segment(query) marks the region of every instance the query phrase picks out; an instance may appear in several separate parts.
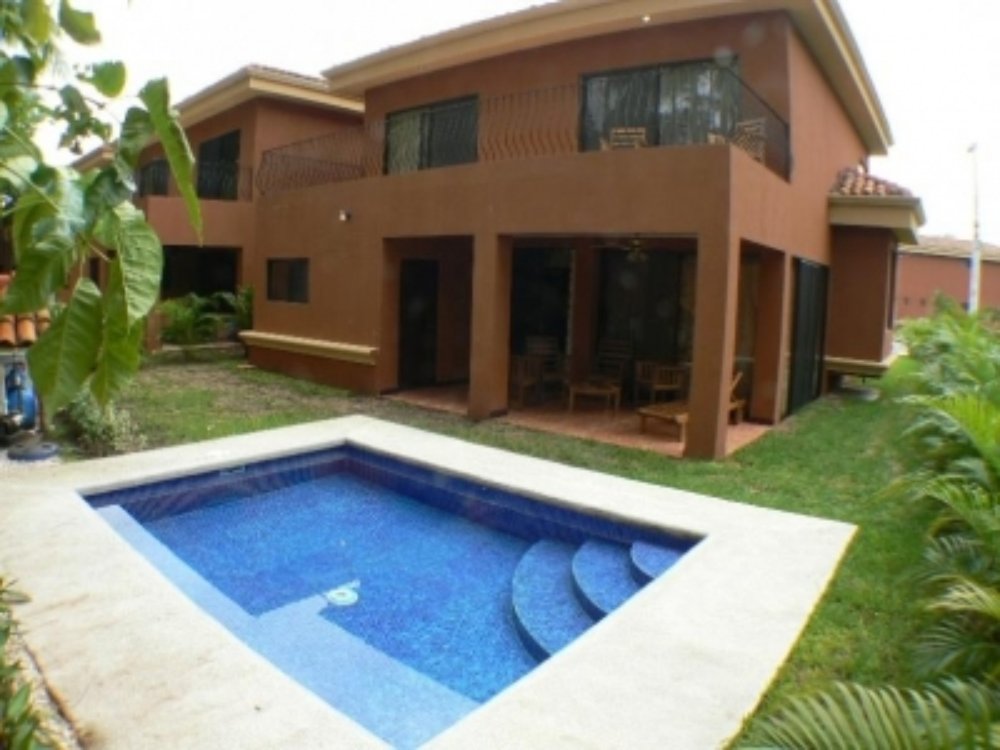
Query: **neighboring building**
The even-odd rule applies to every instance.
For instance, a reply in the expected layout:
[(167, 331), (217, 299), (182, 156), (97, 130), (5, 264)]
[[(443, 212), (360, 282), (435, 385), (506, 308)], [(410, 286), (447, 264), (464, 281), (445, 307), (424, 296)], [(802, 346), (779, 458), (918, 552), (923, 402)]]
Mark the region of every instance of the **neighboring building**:
[(889, 125), (836, 0), (577, 0), (536, 7), (423, 39), (328, 70), (322, 81), (250, 66), (179, 105), (199, 162), (198, 185), (205, 217), (205, 243), (199, 249), (155, 146), (143, 154), (138, 201), (166, 245), (165, 296), (251, 285), (257, 290), (253, 330), (244, 335), (253, 364), (370, 393), (467, 381), (469, 417), (481, 420), (507, 411), (510, 357), (542, 335), (569, 357), (572, 378), (591, 373), (603, 341), (626, 342), (633, 358), (683, 363), (691, 368), (686, 456), (723, 456), (734, 368), (742, 371), (750, 418), (774, 424), (820, 394), (827, 374), (879, 366), (891, 352), (893, 262), (899, 240), (913, 242), (923, 214), (918, 198), (863, 172), (869, 156), (888, 151)]
[[(256, 262), (254, 206), (259, 197), (255, 188), (256, 173), (263, 151), (359, 125), (361, 105), (330, 93), (324, 80), (251, 64), (176, 106), (197, 160), (196, 185), (201, 202), (204, 228), (203, 243), (199, 246), (159, 145), (144, 150), (137, 178), (137, 203), (162, 239), (165, 261), (161, 295), (166, 299), (194, 292), (205, 296), (218, 291), (234, 291), (245, 283), (249, 268)], [(98, 150), (76, 163), (81, 169), (104, 158), (104, 150)]]
[[(968, 306), (970, 269), (973, 246), (972, 241), (946, 237), (920, 236), (918, 244), (904, 245), (899, 248), (896, 300), (896, 315), (899, 320), (930, 315), (934, 309), (934, 298), (939, 294), (952, 298), (964, 306)], [(981, 247), (980, 295), (979, 308), (1000, 308), (1000, 247), (983, 243)]]

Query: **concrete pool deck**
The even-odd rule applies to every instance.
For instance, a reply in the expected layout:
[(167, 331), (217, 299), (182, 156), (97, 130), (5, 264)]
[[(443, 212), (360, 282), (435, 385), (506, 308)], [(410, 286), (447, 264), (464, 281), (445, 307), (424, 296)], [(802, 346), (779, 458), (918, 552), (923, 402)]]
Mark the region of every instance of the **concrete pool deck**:
[(48, 683), (91, 748), (376, 748), (386, 744), (281, 673), (195, 606), (89, 508), (78, 493), (102, 491), (349, 443), (602, 515), (704, 537), (678, 564), (549, 660), (425, 745), (429, 748), (505, 747), (532, 748), (626, 747), (704, 750), (722, 746), (737, 733), (788, 655), (834, 573), (856, 529), (850, 525), (754, 507), (573, 468), (358, 416), (189, 445), (41, 469), (14, 469), (0, 477), (0, 572), (33, 598), (15, 612)]

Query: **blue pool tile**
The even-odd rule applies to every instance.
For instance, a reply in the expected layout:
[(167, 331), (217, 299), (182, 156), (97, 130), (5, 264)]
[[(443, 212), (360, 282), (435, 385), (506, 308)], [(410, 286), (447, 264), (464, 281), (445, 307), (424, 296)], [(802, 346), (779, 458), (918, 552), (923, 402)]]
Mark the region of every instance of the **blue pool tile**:
[(573, 558), (572, 567), (574, 588), (584, 608), (592, 617), (601, 618), (621, 605), (639, 589), (640, 585), (631, 574), (630, 547), (621, 544), (599, 540), (588, 540), (578, 549)]
[(517, 567), (513, 582), (512, 598), (514, 617), (526, 646), (538, 659), (543, 659), (561, 649), (581, 634), (595, 622), (586, 612), (574, 592), (571, 570), (571, 562), (576, 550), (575, 545), (543, 539), (535, 544), (525, 553)]
[[(90, 495), (88, 501), (199, 604), (266, 657), (329, 702), (397, 747), (416, 747), (529, 671), (541, 659), (561, 648), (628, 596), (625, 583), (609, 573), (610, 548), (620, 552), (629, 544), (636, 575), (653, 575), (697, 542), (606, 518), (589, 516), (551, 502), (350, 446)], [(344, 608), (328, 604), (322, 594), (346, 583), (359, 594), (356, 602)], [(578, 548), (578, 565), (593, 617), (582, 608), (571, 564)]]
[(676, 548), (658, 545), (642, 541), (637, 541), (631, 545), (630, 553), (631, 567), (634, 578), (642, 584), (659, 576), (675, 564), (684, 552)]

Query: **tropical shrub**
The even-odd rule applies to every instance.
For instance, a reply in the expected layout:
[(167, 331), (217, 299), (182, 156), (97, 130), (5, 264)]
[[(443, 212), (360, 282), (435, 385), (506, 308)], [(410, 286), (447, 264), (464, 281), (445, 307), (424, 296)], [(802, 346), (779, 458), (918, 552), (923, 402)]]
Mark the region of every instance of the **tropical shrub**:
[(57, 419), (60, 428), (66, 431), (76, 446), (86, 455), (97, 457), (137, 451), (146, 447), (146, 439), (128, 412), (111, 404), (99, 406), (88, 392), (83, 392), (59, 413)]
[[(102, 40), (92, 13), (74, 8), (71, 0), (4, 0), (0, 7), (0, 187), (18, 269), (0, 306), (0, 314), (27, 314), (48, 306), (57, 293), (68, 290), (65, 307), (27, 354), (35, 386), (52, 411), (58, 410), (86, 387), (103, 405), (138, 371), (145, 319), (159, 295), (163, 258), (161, 242), (131, 198), (135, 190), (134, 173), (142, 150), (155, 138), (160, 143), (195, 232), (201, 235), (200, 209), (193, 180), (194, 158), (170, 99), (166, 79), (147, 82), (122, 118), (107, 103), (123, 92), (128, 74), (120, 60), (73, 66), (67, 63), (68, 43), (95, 45)], [(65, 164), (81, 153), (85, 143), (96, 140), (107, 146), (110, 158), (83, 172)], [(103, 289), (78, 271), (92, 261), (102, 265)], [(39, 145), (53, 132), (60, 138), (56, 150)]]
[(254, 292), (252, 286), (244, 286), (239, 288), (235, 294), (230, 292), (218, 292), (213, 296), (230, 310), (234, 317), (234, 327), (236, 332), (253, 329), (253, 310)]
[(936, 316), (908, 324), (901, 333), (910, 353), (901, 378), (904, 401), (912, 407), (912, 421), (900, 440), (907, 472), (882, 493), (883, 501), (930, 503), (938, 510), (926, 546), (923, 566), (915, 574), (925, 590), (926, 625), (912, 646), (916, 675), (930, 682), (916, 690), (841, 685), (818, 696), (800, 698), (765, 723), (761, 735), (765, 747), (806, 749), (845, 748), (1000, 748), (1000, 337), (992, 314), (969, 315), (954, 304), (940, 299)]
[(9, 655), (9, 645), (16, 628), (11, 606), (27, 600), (23, 595), (13, 590), (4, 579), (0, 576), (0, 748), (7, 750), (48, 750), (51, 746), (40, 724), (40, 718), (32, 706), (30, 685), (19, 679), (20, 665), (12, 661)]
[(159, 308), (164, 321), (161, 334), (162, 342), (187, 347), (215, 340), (220, 326), (215, 301), (192, 293), (186, 296), (163, 301)]

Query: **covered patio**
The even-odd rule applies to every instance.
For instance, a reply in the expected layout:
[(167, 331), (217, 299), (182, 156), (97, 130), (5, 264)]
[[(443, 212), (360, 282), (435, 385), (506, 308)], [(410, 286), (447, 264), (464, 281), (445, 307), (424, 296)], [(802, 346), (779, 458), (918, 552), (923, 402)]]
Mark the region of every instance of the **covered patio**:
[[(577, 436), (677, 456), (690, 452), (690, 435), (681, 435), (680, 421), (693, 428), (697, 410), (689, 407), (696, 371), (696, 295), (703, 243), (693, 236), (624, 233), (616, 235), (541, 235), (506, 238), (493, 248), (466, 239), (461, 247), (450, 247), (442, 237), (432, 241), (442, 259), (459, 255), (469, 264), (459, 273), (439, 273), (456, 281), (462, 292), (430, 291), (437, 300), (437, 330), (424, 337), (426, 356), (418, 357), (400, 342), (387, 347), (398, 352), (396, 386), (382, 391), (407, 402), (469, 415), (474, 419), (501, 418), (533, 429)], [(757, 406), (755, 362), (758, 354), (774, 347), (774, 327), (758, 325), (759, 299), (768, 292), (766, 249), (743, 242), (737, 253), (736, 280), (730, 301), (734, 322), (727, 394), (738, 374), (738, 387), (731, 396), (741, 402), (740, 415), (774, 424)], [(728, 424), (718, 455), (727, 455), (767, 431), (762, 425), (745, 423)], [(682, 403), (683, 419), (649, 419), (643, 431), (636, 410), (653, 402)], [(640, 376), (643, 367), (673, 369), (679, 382), (674, 388), (654, 392)], [(387, 299), (397, 301), (388, 317), (401, 319), (405, 331), (407, 311), (416, 307), (403, 291), (392, 290)], [(404, 362), (426, 360), (428, 376), (422, 380), (407, 377)], [(545, 361), (543, 378), (521, 371), (526, 359)], [(419, 243), (405, 239), (405, 257), (413, 257)], [(470, 323), (457, 338), (453, 329), (467, 315)], [(492, 256), (499, 266), (491, 270), (483, 260)], [(616, 352), (609, 373), (607, 352)], [(590, 386), (596, 381), (608, 383), (608, 387)]]
[[(509, 412), (498, 420), (517, 426), (547, 433), (583, 439), (628, 448), (648, 451), (670, 457), (679, 458), (683, 457), (684, 443), (677, 439), (676, 427), (670, 425), (651, 423), (645, 431), (641, 431), (639, 417), (631, 404), (625, 404), (616, 413), (597, 400), (581, 401), (572, 412), (568, 410), (565, 393), (548, 393), (543, 400), (530, 402), (522, 406), (512, 406)], [(450, 385), (402, 391), (388, 396), (392, 400), (432, 410), (465, 415), (468, 402), (468, 387), (464, 385)], [(726, 457), (766, 435), (774, 426), (744, 421), (729, 425), (726, 437)]]

